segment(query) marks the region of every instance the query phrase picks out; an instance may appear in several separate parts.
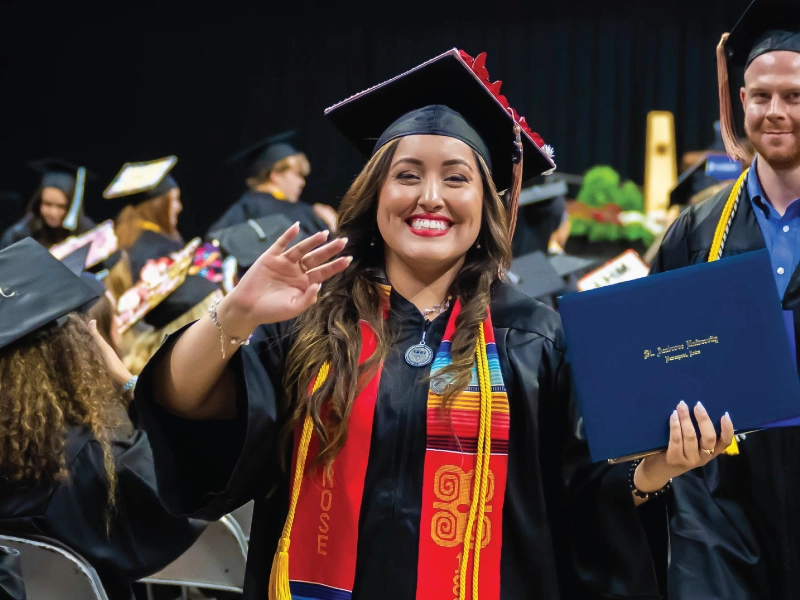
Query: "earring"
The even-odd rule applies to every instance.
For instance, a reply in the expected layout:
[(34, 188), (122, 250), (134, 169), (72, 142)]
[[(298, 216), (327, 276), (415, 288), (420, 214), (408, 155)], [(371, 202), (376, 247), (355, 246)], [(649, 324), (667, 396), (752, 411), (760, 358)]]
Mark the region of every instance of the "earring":
[(376, 242), (375, 229), (373, 228), (371, 235), (371, 241), (369, 242), (369, 246), (374, 247)]
[(476, 242), (475, 247), (477, 249), (481, 249), (482, 247), (480, 242), (480, 238), (478, 238)]

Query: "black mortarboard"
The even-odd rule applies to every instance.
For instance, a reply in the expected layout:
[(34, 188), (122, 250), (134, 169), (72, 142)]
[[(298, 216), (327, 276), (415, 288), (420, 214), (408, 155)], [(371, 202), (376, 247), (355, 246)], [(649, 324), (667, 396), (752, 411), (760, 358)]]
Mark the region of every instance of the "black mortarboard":
[(690, 199), (697, 194), (724, 181), (734, 180), (741, 174), (742, 166), (740, 162), (732, 160), (726, 154), (718, 154), (710, 153), (681, 173), (676, 185), (670, 192), (670, 205), (685, 205), (690, 204)]
[(800, 53), (800, 2), (796, 0), (753, 0), (731, 32), (723, 35), (717, 49), (721, 133), (728, 154), (739, 161), (749, 157), (738, 142), (733, 122), (728, 73), (728, 63), (740, 68), (747, 68), (753, 60), (766, 53), (777, 51), (790, 51)]
[(161, 329), (190, 310), (214, 292), (220, 290), (218, 286), (204, 277), (196, 275), (186, 277), (185, 281), (174, 291), (143, 317), (144, 321), (157, 329)]
[(514, 259), (507, 274), (510, 281), (513, 285), (529, 296), (536, 299), (545, 298), (558, 294), (565, 288), (565, 283), (562, 277), (556, 270), (553, 265), (545, 254), (537, 251)]
[(598, 260), (565, 254), (555, 254), (548, 257), (549, 262), (556, 272), (562, 277), (574, 275), (579, 277), (592, 268), (598, 263)]
[(261, 140), (247, 147), (228, 158), (224, 163), (229, 164), (241, 162), (247, 162), (249, 175), (253, 176), (261, 172), (270, 171), (281, 160), (301, 152), (287, 142), (296, 135), (294, 130), (280, 133)]
[(31, 237), (0, 251), (0, 349), (80, 308), (84, 304), (97, 297), (97, 293)]
[(72, 202), (62, 224), (65, 229), (72, 231), (76, 229), (82, 208), (86, 180), (96, 179), (96, 175), (83, 168), (61, 159), (53, 158), (35, 160), (28, 163), (28, 166), (42, 175), (40, 188), (52, 187), (61, 190)]
[(112, 199), (124, 197), (128, 203), (135, 204), (164, 195), (172, 189), (179, 187), (176, 181), (169, 173), (177, 162), (177, 156), (168, 156), (163, 158), (149, 161), (124, 164), (121, 169), (103, 193), (103, 198)]
[[(275, 214), (258, 219), (251, 219), (245, 222), (234, 226), (210, 233), (210, 237), (223, 251), (225, 255), (235, 257), (240, 269), (247, 269), (288, 229), (294, 224), (286, 215)], [(306, 237), (301, 232), (293, 242), (297, 242)]]
[(61, 262), (71, 270), (75, 274), (79, 276), (83, 273), (86, 267), (86, 260), (89, 254), (91, 247), (91, 243), (87, 243), (61, 259)]
[[(509, 208), (513, 222), (521, 183), (542, 173), (553, 170), (552, 151), (515, 111), (509, 107), (508, 102), (500, 93), (501, 82), (490, 82), (485, 66), (485, 53), (474, 59), (462, 51), (453, 49), (413, 69), (347, 99), (325, 110), (326, 114), (351, 142), (369, 157), (388, 141), (409, 135), (442, 135), (459, 139), (479, 153), (490, 168), (497, 190), (511, 190)], [(522, 170), (518, 168), (520, 158), (514, 129), (518, 129), (522, 152)]]

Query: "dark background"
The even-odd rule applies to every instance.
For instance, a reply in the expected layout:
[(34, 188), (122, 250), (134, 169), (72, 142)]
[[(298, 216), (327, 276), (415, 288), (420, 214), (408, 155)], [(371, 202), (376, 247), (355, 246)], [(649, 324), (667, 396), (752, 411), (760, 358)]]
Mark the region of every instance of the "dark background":
[(185, 208), (179, 225), (185, 237), (200, 234), (243, 191), (243, 169), (221, 165), (223, 159), (242, 145), (283, 129), (295, 128), (313, 167), (303, 199), (336, 205), (364, 161), (324, 119), (322, 109), (456, 46), (473, 55), (485, 50), (491, 79), (501, 79), (510, 103), (555, 150), (559, 171), (579, 174), (595, 164), (609, 164), (638, 183), (643, 181), (646, 114), (651, 110), (669, 110), (675, 114), (678, 152), (704, 148), (713, 141), (712, 123), (717, 117), (715, 46), (721, 33), (730, 29), (749, 0), (629, 0), (540, 2), (458, 3), (419, 5), (391, 2), (337, 4), (242, 2), (195, 3), (193, 9), (166, 3), (108, 3), (103, 5), (16, 3), (0, 0), (0, 190), (15, 190), (27, 199), (38, 180), (23, 164), (36, 157), (59, 156), (91, 168), (100, 178), (87, 188), (87, 212), (97, 220), (114, 216), (122, 206), (103, 200), (100, 194), (124, 161), (146, 160), (174, 154), (180, 158), (174, 173), (181, 185)]

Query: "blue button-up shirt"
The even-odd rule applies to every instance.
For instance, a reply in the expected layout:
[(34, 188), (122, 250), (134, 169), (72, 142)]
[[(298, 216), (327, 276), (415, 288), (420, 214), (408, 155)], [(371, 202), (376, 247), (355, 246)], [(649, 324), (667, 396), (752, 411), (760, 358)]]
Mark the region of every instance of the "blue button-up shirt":
[(780, 297), (782, 298), (788, 286), (792, 274), (800, 261), (800, 203), (796, 200), (789, 206), (782, 217), (771, 204), (762, 189), (756, 170), (756, 157), (747, 177), (747, 188), (757, 220), (770, 255), (775, 279)]

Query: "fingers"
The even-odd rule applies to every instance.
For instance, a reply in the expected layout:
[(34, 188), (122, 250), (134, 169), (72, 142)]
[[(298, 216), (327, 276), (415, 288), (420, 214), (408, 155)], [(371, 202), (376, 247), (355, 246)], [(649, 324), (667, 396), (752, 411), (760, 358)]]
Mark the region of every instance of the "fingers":
[(342, 257), (316, 268), (308, 271), (307, 275), (310, 282), (318, 284), (343, 271), (349, 266), (353, 259), (352, 255), (346, 257)]
[(301, 259), (308, 253), (328, 239), (329, 231), (325, 230), (317, 233), (299, 242), (291, 248), (283, 252), (283, 257), (292, 262), (297, 262)]
[(700, 444), (701, 458), (708, 459), (712, 456), (702, 450), (707, 450), (716, 451), (717, 437), (715, 427), (702, 403), (698, 402), (694, 409), (694, 413), (698, 424), (698, 428), (700, 432)]
[(678, 411), (674, 410), (669, 420), (670, 434), (670, 439), (666, 456), (668, 464), (678, 464), (684, 462), (683, 447), (683, 436)]
[(339, 238), (325, 245), (315, 249), (301, 257), (304, 267), (309, 271), (325, 263), (345, 248), (348, 238)]
[(299, 233), (300, 229), (298, 221), (285, 231), (267, 251), (266, 253), (273, 255), (281, 255), (292, 241), (296, 238)]
[(721, 420), (721, 434), (715, 449), (715, 455), (722, 453), (729, 447), (733, 440), (734, 434), (734, 427), (731, 419), (728, 413), (725, 413)]
[(678, 412), (683, 439), (683, 454), (686, 460), (690, 463), (695, 463), (699, 460), (698, 440), (694, 425), (691, 420), (688, 407), (684, 401), (681, 401), (678, 406)]
[(307, 309), (316, 302), (319, 291), (321, 287), (319, 283), (308, 286), (302, 295), (297, 296), (295, 300), (299, 304), (298, 308), (301, 312)]

